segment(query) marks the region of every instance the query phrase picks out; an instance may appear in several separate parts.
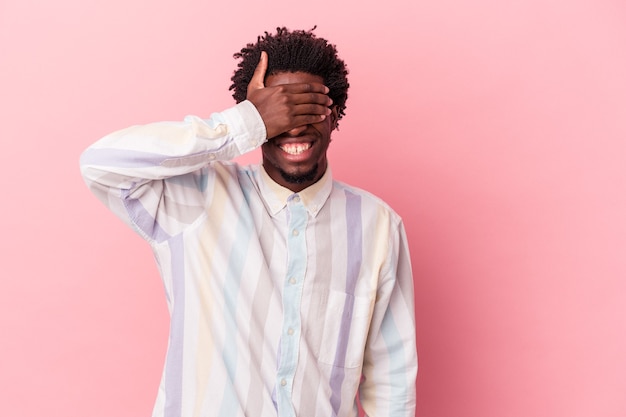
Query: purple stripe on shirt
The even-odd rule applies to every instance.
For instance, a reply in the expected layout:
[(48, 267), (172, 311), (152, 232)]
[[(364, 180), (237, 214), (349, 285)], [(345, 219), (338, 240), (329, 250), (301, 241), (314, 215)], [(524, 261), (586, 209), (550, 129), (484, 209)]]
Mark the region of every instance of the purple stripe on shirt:
[(166, 232), (163, 229), (156, 220), (145, 208), (139, 199), (129, 198), (130, 190), (122, 190), (122, 200), (124, 203), (130, 218), (139, 230), (153, 240), (160, 243), (172, 237)]
[(359, 273), (362, 261), (362, 250), (363, 246), (361, 204), (361, 197), (346, 190), (346, 202), (347, 240), (347, 267), (346, 286), (345, 291), (347, 294), (342, 315), (340, 329), (340, 335), (336, 350), (333, 369), (330, 382), (332, 394), (330, 400), (333, 411), (333, 417), (338, 414), (341, 404), (341, 387), (343, 383), (345, 375), (345, 362), (349, 339), (354, 305), (354, 294)]

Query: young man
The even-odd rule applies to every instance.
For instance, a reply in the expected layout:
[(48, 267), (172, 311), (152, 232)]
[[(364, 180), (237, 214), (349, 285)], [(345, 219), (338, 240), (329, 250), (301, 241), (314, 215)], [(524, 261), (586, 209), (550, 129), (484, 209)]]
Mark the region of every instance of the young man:
[[(171, 319), (168, 352), (153, 417), (357, 416), (356, 391), (367, 415), (414, 417), (417, 362), (415, 340), (412, 274), (406, 238), (401, 219), (385, 203), (370, 194), (333, 180), (326, 154), (333, 131), (344, 114), (348, 86), (347, 71), (334, 46), (310, 32), (279, 28), (276, 34), (266, 34), (234, 56), (242, 60), (232, 79), (236, 106), (204, 119), (190, 115), (181, 122), (166, 122), (133, 127), (109, 135), (88, 148), (81, 157), (82, 172), (90, 190), (152, 246), (164, 282)], [(241, 166), (228, 161), (261, 145), (263, 166)]]

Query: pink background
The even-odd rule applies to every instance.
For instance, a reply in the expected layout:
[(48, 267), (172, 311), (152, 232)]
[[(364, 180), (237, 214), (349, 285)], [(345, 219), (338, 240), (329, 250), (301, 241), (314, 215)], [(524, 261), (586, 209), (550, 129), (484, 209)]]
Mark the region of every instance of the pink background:
[(1, 211), (0, 394), (3, 416), (115, 417), (149, 416), (155, 396), (166, 346), (167, 314), (163, 290), (148, 247), (90, 195), (78, 173), (78, 156), (86, 146), (108, 132), (136, 123), (180, 119), (187, 114), (205, 115), (230, 105), (229, 80), (236, 64), (231, 55), (259, 34), (282, 24), (295, 29), (318, 25), (318, 34), (336, 42), (352, 73), (347, 113), (331, 147), (331, 162), (336, 177), (372, 191), (390, 203), (406, 220), (415, 274), (420, 372), (418, 380), (418, 415), (429, 417), (622, 417), (626, 415), (626, 4), (621, 0), (455, 0), (321, 1), (305, 3), (284, 0), (211, 2), (194, 0), (114, 0), (95, 2), (80, 0), (0, 0), (0, 167)]

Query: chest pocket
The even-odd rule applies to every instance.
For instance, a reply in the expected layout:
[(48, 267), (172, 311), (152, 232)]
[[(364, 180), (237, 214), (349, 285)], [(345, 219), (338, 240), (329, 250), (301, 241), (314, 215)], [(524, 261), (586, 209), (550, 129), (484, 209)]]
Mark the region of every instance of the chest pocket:
[(317, 319), (313, 318), (315, 323), (308, 328), (309, 346), (319, 362), (342, 368), (356, 368), (362, 365), (365, 344), (371, 319), (373, 301), (366, 297), (361, 297), (330, 289), (327, 293), (315, 293), (312, 301), (316, 304), (318, 315)]

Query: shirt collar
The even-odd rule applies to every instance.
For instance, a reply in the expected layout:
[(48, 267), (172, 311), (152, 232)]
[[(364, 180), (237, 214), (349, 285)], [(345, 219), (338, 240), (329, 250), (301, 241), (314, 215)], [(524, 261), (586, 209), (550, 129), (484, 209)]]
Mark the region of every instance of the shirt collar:
[(276, 215), (279, 212), (287, 205), (288, 201), (298, 196), (311, 216), (315, 217), (324, 205), (330, 194), (333, 182), (331, 168), (327, 167), (326, 171), (322, 177), (316, 182), (298, 193), (296, 193), (278, 184), (270, 177), (262, 166), (260, 170), (261, 175), (260, 188), (261, 194), (267, 205), (272, 215)]

